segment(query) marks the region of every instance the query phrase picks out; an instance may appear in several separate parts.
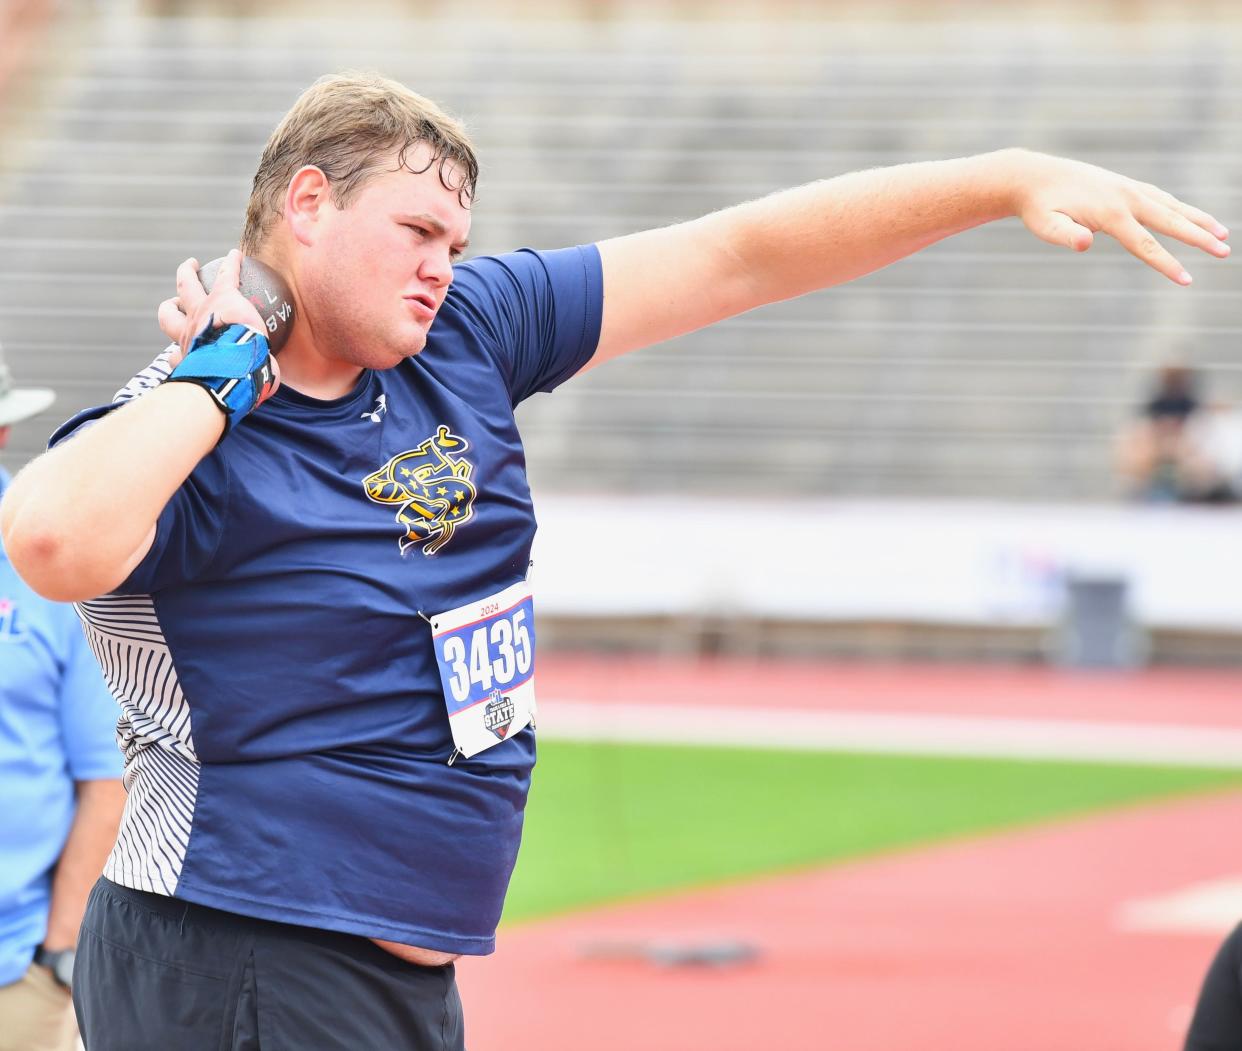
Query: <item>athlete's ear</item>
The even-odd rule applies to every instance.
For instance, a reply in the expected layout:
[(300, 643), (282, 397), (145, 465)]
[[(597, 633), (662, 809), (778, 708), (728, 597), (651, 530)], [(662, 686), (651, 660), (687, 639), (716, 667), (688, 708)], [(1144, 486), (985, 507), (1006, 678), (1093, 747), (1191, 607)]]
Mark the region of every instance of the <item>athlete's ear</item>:
[(307, 165), (298, 170), (289, 182), (284, 203), (284, 217), (297, 241), (306, 246), (313, 244), (326, 208), (332, 208), (329, 182), (325, 174), (317, 166)]

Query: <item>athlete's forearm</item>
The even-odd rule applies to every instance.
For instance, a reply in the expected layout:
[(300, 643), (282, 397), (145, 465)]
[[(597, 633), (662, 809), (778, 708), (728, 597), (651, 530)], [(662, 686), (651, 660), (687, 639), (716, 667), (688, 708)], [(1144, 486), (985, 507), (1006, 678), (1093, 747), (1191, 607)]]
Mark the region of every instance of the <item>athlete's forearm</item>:
[(602, 341), (594, 363), (697, 329), (753, 308), (857, 278), (955, 233), (1011, 213), (1003, 154), (918, 163), (853, 173), (797, 187), (677, 225), (601, 242), (605, 293)]
[(35, 591), (55, 601), (78, 601), (106, 593), (121, 583), (149, 548), (157, 518), (173, 494), (220, 438), (225, 419), (209, 393), (193, 384), (171, 382), (143, 395), (36, 459), (15, 477), (0, 507), (0, 531), (6, 551), (15, 568)]
[(758, 306), (848, 281), (879, 269), (954, 234), (1016, 213), (1012, 155), (1004, 152), (950, 160), (922, 162), (857, 172), (794, 188), (699, 219), (706, 235), (727, 245), (737, 261), (738, 275), (747, 285), (746, 307)]

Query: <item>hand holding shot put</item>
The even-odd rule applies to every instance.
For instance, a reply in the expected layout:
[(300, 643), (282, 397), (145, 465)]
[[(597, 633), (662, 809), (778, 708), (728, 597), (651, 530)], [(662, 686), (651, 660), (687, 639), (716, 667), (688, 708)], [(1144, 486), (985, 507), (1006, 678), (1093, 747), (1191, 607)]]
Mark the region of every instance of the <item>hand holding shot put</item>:
[[(179, 348), (174, 370), (68, 422), (14, 483), (0, 510), (0, 527), (13, 564), (36, 590), (54, 599), (93, 599), (85, 616), (114, 661), (132, 762), (133, 806), (87, 917), (126, 955), (86, 954), (78, 1006), (93, 1050), (142, 1046), (219, 1047), (217, 1033), (192, 1046), (176, 1035), (177, 1003), (151, 1003), (132, 1013), (111, 991), (157, 958), (197, 975), (219, 948), (222, 973), (234, 975), (238, 937), (278, 939), (298, 979), (285, 988), (279, 968), (250, 974), (257, 989), (215, 985), (203, 996), (236, 1011), (264, 999), (298, 1004), (279, 1042), (316, 1047), (330, 1028), (335, 1046), (461, 1051), (463, 1038), (451, 958), (489, 953), (518, 847), (534, 755), (534, 610), (527, 573), (535, 520), (513, 408), (596, 364), (767, 304), (854, 279), (974, 226), (1017, 215), (1038, 238), (1082, 252), (1101, 231), (1179, 285), (1190, 279), (1155, 234), (1225, 257), (1227, 231), (1212, 217), (1151, 186), (1100, 168), (1018, 149), (841, 175), (667, 227), (577, 247), (460, 259), (468, 244), (478, 163), (463, 127), (432, 102), (385, 78), (366, 74), (324, 77), (304, 93), (270, 137), (254, 180), (240, 245), (284, 277), (299, 312), (282, 353), (279, 392), (266, 336), (272, 320), (237, 288), (243, 258), (231, 252), (208, 293), (188, 259), (158, 320)], [(189, 955), (179, 940), (148, 947), (123, 919), (136, 894), (155, 912), (171, 898), (197, 949)], [(287, 938), (287, 924), (313, 929), (316, 937)], [(364, 630), (341, 632), (343, 610)]]
[(207, 318), (213, 318), (215, 326), (225, 327), (232, 323), (244, 324), (267, 336), (273, 358), (279, 355), (289, 337), (296, 311), (292, 291), (282, 277), (260, 260), (233, 251), (200, 267), (196, 259), (187, 259), (178, 267), (176, 275), (177, 295), (161, 302), (157, 312), (157, 319), (163, 332), (178, 346), (178, 353), (168, 359), (174, 367), (184, 356), (192, 336), (203, 329)]
[(181, 265), (178, 277), (180, 297), (190, 311), (179, 341), (180, 353), (168, 381), (197, 384), (210, 395), (224, 415), (226, 433), (275, 392), (279, 384), (277, 366), (269, 349), (268, 331), (255, 306), (239, 291), (239, 279), (243, 261), (240, 251), (231, 250), (218, 267), (210, 292), (200, 283), (196, 270), (192, 277), (188, 272), (192, 259)]

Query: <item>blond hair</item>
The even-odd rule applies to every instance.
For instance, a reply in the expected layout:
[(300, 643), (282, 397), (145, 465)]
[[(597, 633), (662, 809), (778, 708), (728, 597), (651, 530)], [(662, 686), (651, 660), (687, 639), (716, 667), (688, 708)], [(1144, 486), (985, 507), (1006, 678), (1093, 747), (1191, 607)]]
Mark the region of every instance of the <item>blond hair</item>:
[(322, 76), (300, 96), (270, 136), (255, 173), (241, 241), (244, 253), (260, 248), (283, 209), (284, 197), (293, 174), (308, 164), (320, 168), (330, 181), (332, 202), (339, 208), (346, 208), (365, 184), (382, 171), (407, 166), (408, 153), (419, 144), (430, 146), (432, 158), (422, 170), (437, 167), (441, 182), (448, 190), (456, 190), (465, 204), (474, 196), (479, 166), (463, 125), (432, 101), (377, 73), (345, 73)]

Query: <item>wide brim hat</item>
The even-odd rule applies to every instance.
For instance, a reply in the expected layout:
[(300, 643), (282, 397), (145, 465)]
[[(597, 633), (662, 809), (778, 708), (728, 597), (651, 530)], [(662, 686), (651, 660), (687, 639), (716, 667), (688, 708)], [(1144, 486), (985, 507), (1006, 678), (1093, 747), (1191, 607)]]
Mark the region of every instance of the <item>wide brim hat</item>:
[(14, 386), (10, 373), (0, 351), (0, 428), (17, 423), (39, 414), (51, 406), (56, 396), (54, 391), (48, 388), (18, 388)]

